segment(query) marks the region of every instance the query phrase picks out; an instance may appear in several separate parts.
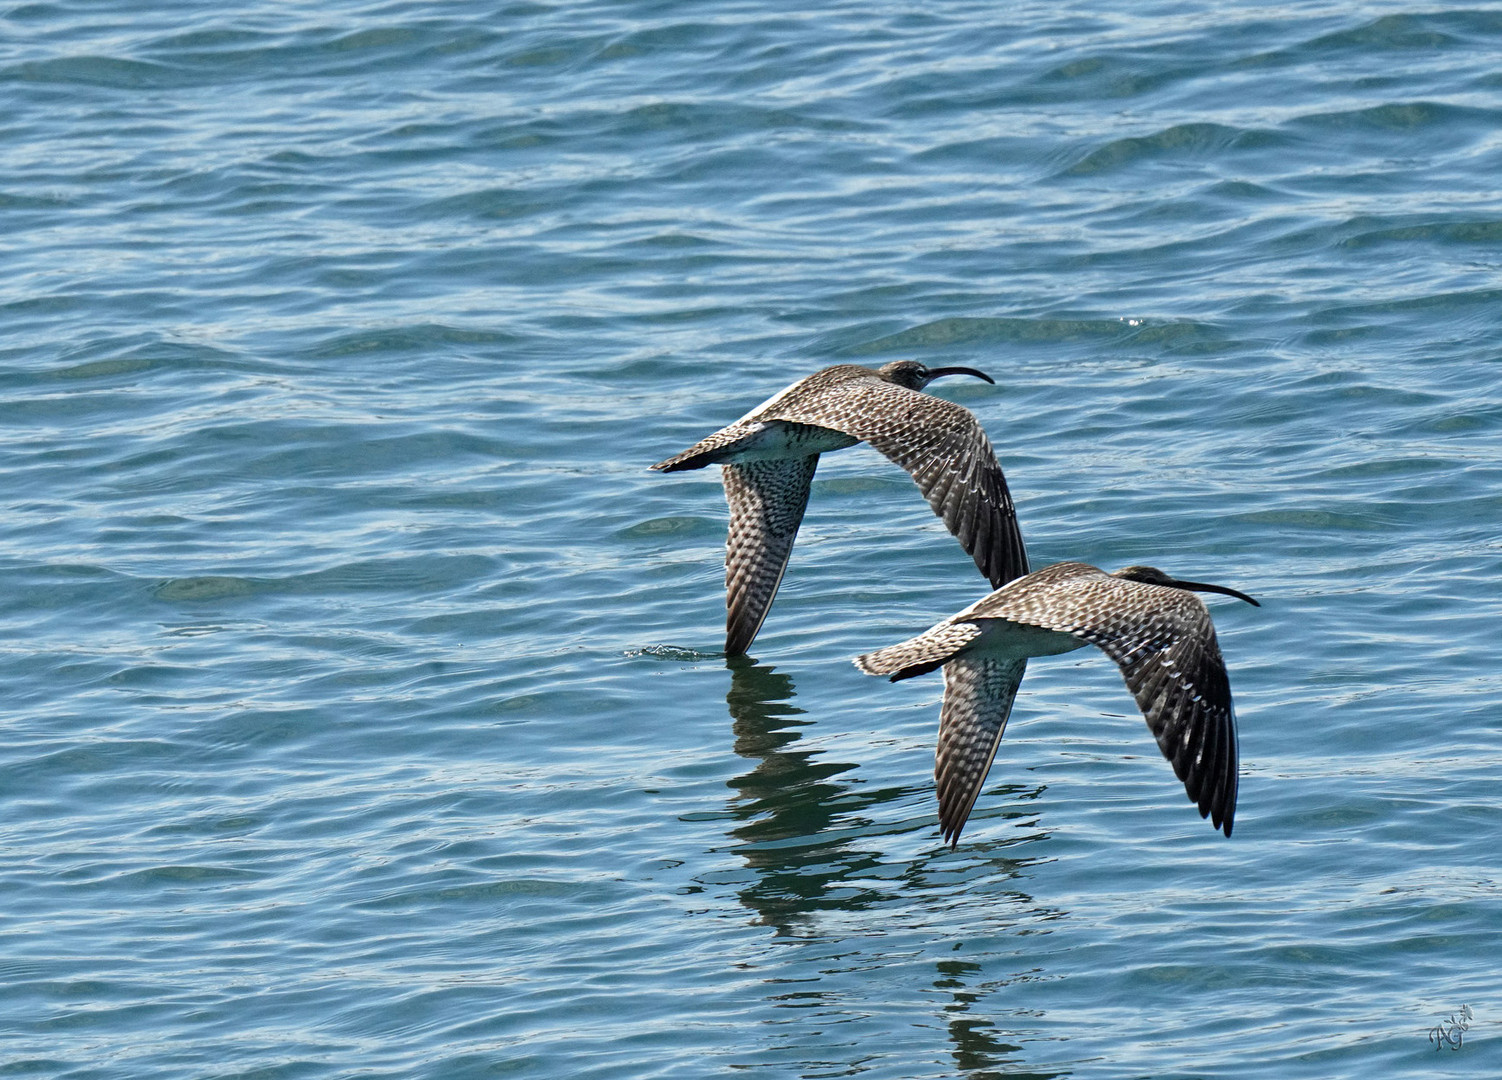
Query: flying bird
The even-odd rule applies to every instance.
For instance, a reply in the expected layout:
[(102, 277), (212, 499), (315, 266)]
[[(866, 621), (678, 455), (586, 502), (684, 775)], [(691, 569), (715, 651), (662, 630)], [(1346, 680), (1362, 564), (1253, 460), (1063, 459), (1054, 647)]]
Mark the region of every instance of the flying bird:
[(727, 619), (725, 653), (743, 654), (758, 633), (780, 584), (805, 509), (819, 454), (866, 442), (909, 472), (930, 504), (994, 587), (1028, 572), (1027, 559), (1012, 499), (988, 438), (973, 414), (964, 407), (921, 392), (934, 378), (967, 374), (995, 384), (987, 374), (967, 367), (930, 368), (913, 361), (897, 361), (875, 369), (854, 365), (830, 366), (791, 385), (738, 420), (651, 469), (672, 472), (720, 464), (730, 515), (726, 555)]
[(943, 838), (954, 846), (969, 816), (998, 747), (1028, 658), (1060, 654), (1095, 644), (1117, 663), (1152, 733), (1202, 816), (1231, 836), (1238, 788), (1238, 743), (1229, 682), (1209, 612), (1195, 592), (1220, 593), (1260, 606), (1255, 599), (1228, 587), (1176, 579), (1153, 567), (1131, 566), (1110, 574), (1087, 564), (1064, 561), (1010, 581), (980, 601), (908, 641), (860, 656), (854, 662), (862, 671), (899, 681), (944, 667), (945, 686), (934, 770)]

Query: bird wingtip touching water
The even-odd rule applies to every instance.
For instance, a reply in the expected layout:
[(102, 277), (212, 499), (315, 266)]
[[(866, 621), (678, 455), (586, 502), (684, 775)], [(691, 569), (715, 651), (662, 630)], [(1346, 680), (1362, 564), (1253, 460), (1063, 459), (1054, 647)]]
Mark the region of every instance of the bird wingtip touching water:
[(1259, 606), (1254, 598), (1228, 587), (1177, 579), (1153, 567), (1131, 566), (1110, 574), (1083, 563), (1059, 563), (1009, 582), (983, 599), (910, 640), (857, 657), (855, 664), (863, 672), (899, 680), (942, 668), (946, 677), (934, 771), (944, 840), (956, 845), (1001, 739), (1028, 658), (1068, 652), (1094, 643), (1116, 662), (1162, 752), (1201, 813), (1229, 838), (1233, 828), (1238, 786), (1239, 748), (1229, 683), (1209, 612), (1195, 592), (1219, 593)]

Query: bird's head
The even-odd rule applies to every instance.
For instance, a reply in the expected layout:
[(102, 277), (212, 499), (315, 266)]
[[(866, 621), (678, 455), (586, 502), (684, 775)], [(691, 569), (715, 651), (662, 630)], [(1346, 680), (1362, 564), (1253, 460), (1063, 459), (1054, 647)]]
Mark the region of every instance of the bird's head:
[(967, 375), (976, 377), (994, 385), (994, 380), (983, 372), (967, 367), (951, 367), (929, 368), (916, 361), (904, 360), (889, 363), (878, 369), (878, 374), (885, 380), (912, 390), (921, 391), (934, 379), (949, 375)]
[(1114, 572), (1113, 576), (1121, 579), (1199, 592), (1207, 592), (1227, 595), (1260, 607), (1260, 603), (1251, 597), (1229, 587), (1177, 579), (1154, 567), (1146, 566), (1130, 566)]

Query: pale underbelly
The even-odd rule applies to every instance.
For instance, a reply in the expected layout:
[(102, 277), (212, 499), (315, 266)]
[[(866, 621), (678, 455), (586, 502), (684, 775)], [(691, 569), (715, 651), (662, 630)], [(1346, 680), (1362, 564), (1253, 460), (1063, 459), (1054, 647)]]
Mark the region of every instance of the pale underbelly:
[(1013, 622), (1003, 619), (976, 620), (983, 627), (981, 637), (968, 651), (974, 654), (980, 654), (989, 658), (1010, 660), (1062, 654), (1084, 648), (1088, 643), (1071, 634)]
[(813, 425), (798, 424), (781, 421), (766, 421), (757, 429), (723, 450), (716, 459), (724, 463), (739, 463), (800, 458), (849, 447), (860, 441), (841, 432)]

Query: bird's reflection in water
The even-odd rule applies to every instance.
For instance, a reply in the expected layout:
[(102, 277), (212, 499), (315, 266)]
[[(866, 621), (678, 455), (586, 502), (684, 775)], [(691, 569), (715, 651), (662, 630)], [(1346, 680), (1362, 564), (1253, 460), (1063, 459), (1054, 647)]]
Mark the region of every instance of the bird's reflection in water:
[[(970, 857), (957, 859), (941, 845), (896, 875), (882, 869), (880, 853), (856, 847), (871, 825), (873, 808), (912, 795), (913, 788), (898, 786), (876, 789), (840, 779), (857, 764), (825, 760), (820, 751), (800, 748), (801, 729), (812, 723), (798, 706), (792, 678), (744, 657), (727, 660), (731, 678), (727, 701), (737, 751), (752, 767), (729, 782), (735, 793), (729, 801), (733, 850), (755, 874), (739, 891), (740, 901), (781, 937), (807, 937), (820, 913), (860, 911), (884, 904), (909, 912), (915, 895), (926, 894), (948, 908), (943, 896), (969, 892), (978, 880), (1014, 881), (1029, 863), (1010, 854), (1014, 841), (970, 845)], [(985, 981), (979, 964), (956, 958), (940, 960), (935, 988), (950, 996), (942, 1011), (957, 1073), (971, 1080), (1064, 1077), (1068, 1073), (1030, 1071), (1023, 1063), (1023, 1048), (1003, 1038), (992, 1021), (971, 1011), (972, 1004), (992, 996), (1003, 985), (1038, 978), (1035, 973)], [(860, 1006), (848, 998), (849, 990), (787, 986), (806, 979), (769, 979), (770, 998), (778, 1007), (808, 1010), (820, 1018)], [(1032, 923), (1057, 917), (1059, 912), (1038, 908), (1030, 896), (1014, 887), (991, 896), (1010, 910), (1009, 918)], [(1008, 794), (1025, 802), (1042, 791), (1017, 788)], [(1020, 809), (1008, 817), (1031, 818), (1031, 809)]]
[[(866, 791), (834, 779), (857, 764), (822, 760), (819, 751), (798, 748), (803, 711), (791, 703), (796, 691), (790, 677), (742, 656), (726, 661), (732, 675), (727, 700), (737, 752), (754, 766), (728, 783), (737, 790), (728, 807), (737, 824), (731, 831), (737, 853), (756, 874), (756, 879), (739, 893), (744, 904), (756, 912), (759, 920), (782, 934), (797, 934), (808, 916), (824, 909), (857, 910), (890, 897), (871, 886), (868, 872), (879, 863), (876, 853), (851, 848), (849, 831), (836, 827), (836, 819), (897, 796), (902, 790)], [(848, 880), (861, 880), (861, 885), (842, 885)]]
[(982, 973), (980, 964), (958, 959), (947, 959), (938, 962), (935, 989), (950, 993), (952, 1000), (944, 1009), (957, 1074), (971, 1080), (1055, 1080), (1070, 1075), (1067, 1071), (1031, 1071), (1023, 1065), (1023, 1047), (1003, 1040), (991, 1019), (971, 1014), (973, 1005), (1001, 985), (1027, 980), (1028, 976), (975, 985)]

